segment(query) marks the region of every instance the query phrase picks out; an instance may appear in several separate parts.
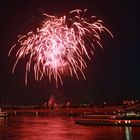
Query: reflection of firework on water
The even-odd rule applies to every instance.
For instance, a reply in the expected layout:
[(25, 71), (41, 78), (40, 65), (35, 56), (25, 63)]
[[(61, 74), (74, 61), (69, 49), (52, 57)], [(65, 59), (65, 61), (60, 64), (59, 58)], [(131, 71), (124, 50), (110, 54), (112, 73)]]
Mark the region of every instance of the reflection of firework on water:
[(57, 87), (58, 81), (63, 85), (62, 76), (67, 70), (71, 76), (76, 76), (78, 80), (80, 72), (85, 80), (85, 76), (83, 71), (86, 67), (86, 63), (83, 56), (86, 56), (90, 61), (90, 55), (93, 54), (94, 48), (94, 43), (96, 43), (102, 47), (100, 43), (100, 32), (106, 31), (112, 36), (110, 32), (103, 24), (101, 20), (97, 20), (96, 17), (91, 17), (88, 22), (85, 16), (85, 10), (84, 12), (78, 9), (70, 12), (68, 16), (63, 16), (59, 18), (57, 17), (44, 14), (45, 18), (40, 29), (38, 27), (36, 33), (32, 31), (27, 34), (28, 35), (20, 36), (19, 37), (18, 43), (13, 46), (9, 52), (9, 56), (14, 48), (19, 45), (21, 46), (16, 53), (16, 57), (17, 59), (13, 67), (13, 73), (17, 64), (20, 59), (25, 57), (29, 58), (26, 64), (25, 84), (27, 84), (27, 75), (33, 65), (35, 80), (40, 80), (44, 77), (47, 77), (50, 81), (55, 80)]

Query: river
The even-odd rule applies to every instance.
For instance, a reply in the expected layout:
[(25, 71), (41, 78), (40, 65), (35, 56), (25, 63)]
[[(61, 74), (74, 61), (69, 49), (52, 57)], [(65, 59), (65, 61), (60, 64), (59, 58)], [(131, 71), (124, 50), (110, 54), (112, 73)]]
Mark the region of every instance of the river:
[(0, 140), (140, 140), (140, 127), (130, 127), (110, 126), (86, 126), (75, 124), (74, 119), (74, 118), (67, 117), (45, 116), (40, 117), (28, 116), (15, 116), (5, 119), (0, 119)]

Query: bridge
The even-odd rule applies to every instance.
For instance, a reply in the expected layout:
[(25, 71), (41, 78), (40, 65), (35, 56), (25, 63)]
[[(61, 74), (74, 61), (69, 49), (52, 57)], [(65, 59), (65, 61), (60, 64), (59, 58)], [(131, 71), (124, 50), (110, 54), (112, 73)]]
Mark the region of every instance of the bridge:
[(114, 106), (98, 107), (94, 107), (90, 108), (90, 107), (72, 108), (69, 107), (65, 108), (56, 108), (52, 109), (40, 107), (23, 106), (19, 107), (21, 106), (16, 107), (14, 106), (0, 106), (1, 109), (9, 114), (15, 115), (22, 114), (37, 114), (35, 115), (42, 114), (55, 114), (72, 115), (89, 114), (106, 115), (110, 115), (117, 114), (119, 112), (136, 111), (140, 112), (140, 104), (137, 104), (137, 105), (125, 108), (124, 108), (121, 106)]
[(87, 114), (103, 114), (101, 115), (106, 114), (104, 115), (109, 114), (113, 114), (116, 110), (116, 112), (122, 108), (118, 106), (106, 107), (102, 108), (98, 107), (91, 107), (93, 108), (88, 107), (74, 108), (56, 108), (52, 109), (44, 108), (34, 108), (26, 106), (27, 107), (8, 107), (4, 106), (6, 107), (0, 107), (2, 110), (3, 111), (4, 111), (10, 114), (26, 114), (24, 113), (29, 114), (59, 114), (72, 115)]

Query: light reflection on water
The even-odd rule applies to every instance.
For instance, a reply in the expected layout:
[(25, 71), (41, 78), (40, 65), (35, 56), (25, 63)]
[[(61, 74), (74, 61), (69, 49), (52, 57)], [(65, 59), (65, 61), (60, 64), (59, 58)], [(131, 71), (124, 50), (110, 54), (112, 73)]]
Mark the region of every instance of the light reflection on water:
[(130, 127), (125, 127), (125, 132), (126, 140), (131, 140), (132, 138), (132, 128)]
[(74, 123), (74, 119), (73, 118), (61, 117), (29, 117), (18, 116), (10, 118), (6, 120), (0, 119), (0, 140), (134, 140), (139, 140), (140, 138), (139, 134), (140, 130), (140, 127), (121, 127), (113, 126), (115, 127), (109, 126), (88, 126), (78, 125)]

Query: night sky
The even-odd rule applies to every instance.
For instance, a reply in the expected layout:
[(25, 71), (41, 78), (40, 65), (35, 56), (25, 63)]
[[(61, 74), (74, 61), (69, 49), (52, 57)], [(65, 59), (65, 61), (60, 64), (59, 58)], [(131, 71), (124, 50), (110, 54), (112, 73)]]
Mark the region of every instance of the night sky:
[[(109, 0), (40, 0), (18, 0), (6, 1), (0, 4), (0, 15), (1, 19), (0, 34), (0, 102), (6, 102), (6, 99), (10, 103), (36, 103), (43, 102), (49, 98), (51, 94), (54, 94), (71, 101), (88, 102), (113, 101), (117, 101), (125, 99), (140, 99), (140, 61), (139, 24), (140, 26), (139, 17), (140, 19), (138, 4), (135, 0), (115, 0), (117, 1)], [(95, 55), (92, 57), (92, 61), (87, 62), (88, 66), (85, 72), (87, 80), (80, 79), (79, 81), (74, 78), (64, 76), (64, 86), (60, 86), (57, 90), (55, 86), (51, 83), (44, 79), (43, 81), (39, 82), (34, 81), (33, 73), (31, 73), (28, 80), (28, 86), (24, 86), (25, 66), (25, 60), (21, 61), (17, 66), (14, 74), (12, 74), (12, 68), (15, 61), (14, 55), (8, 58), (8, 51), (10, 50), (11, 46), (15, 44), (17, 40), (17, 36), (20, 34), (25, 34), (39, 26), (42, 14), (44, 12), (53, 15), (61, 16), (68, 13), (72, 10), (77, 8), (82, 9), (88, 9), (87, 14), (89, 17), (93, 15), (104, 21), (105, 25), (114, 35), (114, 40), (107, 34), (103, 34), (101, 43), (105, 49), (102, 49), (98, 47), (95, 51)]]

